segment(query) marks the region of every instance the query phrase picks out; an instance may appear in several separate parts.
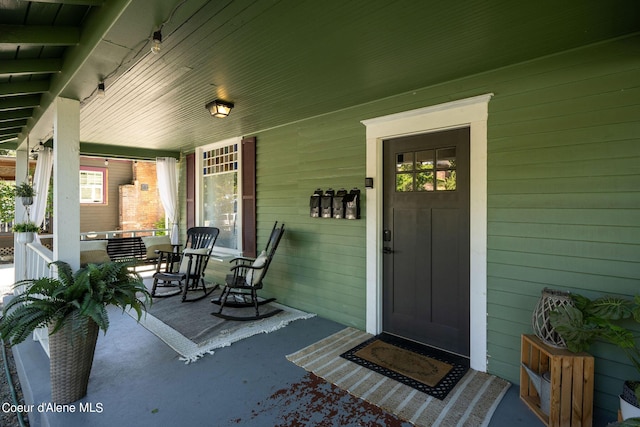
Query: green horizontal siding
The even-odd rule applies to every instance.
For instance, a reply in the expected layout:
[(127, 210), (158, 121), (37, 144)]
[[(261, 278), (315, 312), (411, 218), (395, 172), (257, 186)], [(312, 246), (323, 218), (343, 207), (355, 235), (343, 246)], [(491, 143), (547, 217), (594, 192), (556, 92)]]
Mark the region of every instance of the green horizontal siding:
[[(618, 50), (624, 43), (613, 43), (538, 61), (533, 67), (515, 67), (511, 71), (523, 78), (510, 81), (508, 95), (495, 88), (496, 97), (490, 103), (488, 158), (488, 342), (491, 372), (518, 382), (519, 346), (520, 334), (531, 332), (531, 313), (544, 286), (595, 296), (604, 294), (633, 295), (640, 291), (640, 126), (638, 120), (640, 113), (640, 60), (624, 60), (625, 52)], [(591, 350), (596, 357), (596, 405), (613, 413), (617, 406), (617, 397), (624, 379), (637, 378), (621, 351), (611, 346), (600, 345)]]
[(365, 224), (363, 220), (323, 219), (309, 217), (309, 198), (318, 187), (324, 190), (359, 187), (363, 190), (365, 147), (363, 143), (364, 129), (350, 118), (339, 121), (318, 118), (309, 121), (259, 134), (257, 164), (258, 220), (259, 228), (268, 228), (276, 220), (286, 223), (286, 232), (266, 281), (264, 294), (277, 297), (280, 302), (310, 311), (348, 325), (364, 328), (365, 308)]
[[(489, 371), (515, 383), (519, 381), (520, 335), (531, 332), (531, 314), (544, 287), (570, 290), (592, 296), (603, 294), (634, 295), (640, 290), (640, 76), (640, 58), (637, 54), (638, 37), (588, 47), (402, 94), (374, 103), (366, 104), (257, 133), (257, 186), (258, 248), (264, 246), (274, 220), (285, 222), (287, 230), (265, 282), (264, 295), (275, 296), (281, 302), (362, 329), (365, 324), (365, 220), (366, 194), (363, 190), (362, 221), (309, 218), (309, 198), (315, 189), (363, 187), (365, 172), (365, 129), (362, 120), (491, 92), (495, 94), (489, 104), (488, 137), (488, 222), (487, 303)], [(635, 374), (619, 349), (600, 344), (592, 350), (596, 358), (596, 405), (613, 413), (623, 379)], [(216, 265), (214, 276), (223, 274), (225, 265)]]

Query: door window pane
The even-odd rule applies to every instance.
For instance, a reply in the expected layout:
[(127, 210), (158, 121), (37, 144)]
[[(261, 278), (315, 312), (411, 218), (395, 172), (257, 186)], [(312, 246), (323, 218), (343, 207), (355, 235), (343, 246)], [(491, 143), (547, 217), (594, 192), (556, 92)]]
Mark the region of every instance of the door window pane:
[(455, 168), (456, 158), (456, 147), (451, 147), (449, 148), (437, 149), (437, 169), (444, 169)]
[(437, 171), (437, 191), (452, 191), (456, 190), (456, 170), (448, 170), (446, 171)]
[(432, 170), (428, 172), (420, 172), (416, 173), (416, 191), (434, 191), (434, 175)]
[(416, 153), (416, 170), (432, 170), (434, 167), (434, 150), (428, 150), (426, 151), (421, 151)]
[(437, 164), (437, 191), (452, 191), (456, 190), (456, 147), (449, 147), (436, 150)]
[(400, 172), (407, 171), (411, 171), (414, 169), (413, 165), (414, 153), (411, 152), (407, 153), (400, 153), (396, 154), (396, 171)]
[(396, 176), (396, 192), (409, 192), (414, 191), (413, 178), (413, 173), (397, 173)]

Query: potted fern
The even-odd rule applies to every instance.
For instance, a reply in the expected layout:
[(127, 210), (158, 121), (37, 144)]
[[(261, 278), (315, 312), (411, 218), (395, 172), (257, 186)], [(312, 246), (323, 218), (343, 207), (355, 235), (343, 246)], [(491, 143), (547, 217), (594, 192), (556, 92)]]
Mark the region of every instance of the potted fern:
[(70, 403), (85, 397), (99, 329), (106, 331), (109, 325), (107, 306), (112, 305), (125, 309), (129, 307), (136, 311), (139, 320), (150, 296), (140, 276), (129, 269), (131, 263), (111, 262), (98, 265), (91, 264), (73, 273), (68, 263), (57, 261), (53, 263), (57, 268), (58, 278), (45, 277), (17, 282), (15, 286), (25, 286), (25, 290), (6, 303), (0, 323), (0, 335), (12, 345), (22, 342), (37, 328), (48, 327), (51, 371), (52, 401), (59, 404)]
[(35, 195), (35, 191), (33, 187), (27, 182), (23, 182), (15, 186), (15, 192), (16, 198), (21, 198), (21, 201), (24, 207), (29, 206), (33, 204), (33, 198)]
[[(640, 374), (640, 347), (633, 331), (625, 326), (625, 322), (632, 320), (640, 324), (640, 296), (635, 296), (632, 300), (618, 297), (604, 296), (593, 300), (578, 294), (571, 294), (574, 305), (550, 313), (550, 321), (555, 330), (565, 341), (569, 350), (573, 352), (587, 351), (594, 341), (601, 340), (614, 345), (622, 350), (635, 368)], [(624, 383), (623, 392), (620, 396), (620, 401), (624, 418), (640, 417), (640, 381), (633, 381), (629, 380)]]

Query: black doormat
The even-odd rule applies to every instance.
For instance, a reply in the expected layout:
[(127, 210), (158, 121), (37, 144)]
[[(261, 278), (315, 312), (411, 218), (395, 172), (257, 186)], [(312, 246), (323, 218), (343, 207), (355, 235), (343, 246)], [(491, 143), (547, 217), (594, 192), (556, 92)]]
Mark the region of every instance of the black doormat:
[[(469, 369), (469, 360), (463, 357), (384, 333), (368, 340), (340, 355), (344, 358), (432, 396), (440, 400), (444, 399)], [(376, 357), (370, 357), (371, 349), (376, 346), (378, 342), (383, 342), (372, 352), (387, 353), (389, 348), (385, 343), (397, 348), (397, 356), (391, 356), (378, 363), (374, 361)], [(433, 359), (432, 363), (428, 359)]]

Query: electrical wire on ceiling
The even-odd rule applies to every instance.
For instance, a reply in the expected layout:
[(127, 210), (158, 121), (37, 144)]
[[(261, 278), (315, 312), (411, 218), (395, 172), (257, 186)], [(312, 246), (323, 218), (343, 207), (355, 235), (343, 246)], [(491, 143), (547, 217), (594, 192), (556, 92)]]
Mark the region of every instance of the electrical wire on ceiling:
[[(155, 34), (157, 33), (161, 33), (162, 28), (172, 20), (175, 14), (188, 0), (183, 0), (178, 4), (176, 5), (170, 13), (167, 19), (160, 24), (157, 30), (153, 32), (152, 38), (145, 38), (137, 43), (129, 50), (129, 54), (125, 56), (117, 66), (109, 73), (105, 76), (99, 79), (98, 84), (91, 94), (79, 101), (81, 106), (85, 104), (93, 98), (97, 94), (103, 96), (106, 88), (106, 81), (116, 75), (126, 66), (126, 70), (119, 75), (125, 74), (132, 69), (148, 55), (142, 54), (149, 42), (154, 42)], [(197, 14), (197, 11), (189, 17), (187, 21)], [(119, 78), (118, 76), (112, 83), (113, 84), (117, 82)], [(139, 58), (135, 62), (131, 63), (135, 58)], [(135, 55), (130, 55), (130, 53), (135, 51)], [(160, 42), (162, 39), (161, 34), (160, 36)], [(108, 42), (106, 39), (102, 41)], [(149, 54), (152, 50), (148, 50)]]

